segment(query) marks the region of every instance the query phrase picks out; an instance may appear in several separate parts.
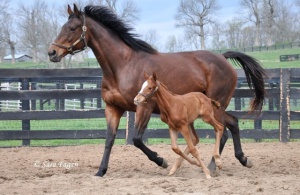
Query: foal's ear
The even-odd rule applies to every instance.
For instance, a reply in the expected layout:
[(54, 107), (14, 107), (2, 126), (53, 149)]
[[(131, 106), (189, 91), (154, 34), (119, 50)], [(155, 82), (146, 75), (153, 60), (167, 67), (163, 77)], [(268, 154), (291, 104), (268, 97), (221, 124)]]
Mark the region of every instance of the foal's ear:
[(69, 4), (68, 6), (68, 14), (71, 15), (74, 13), (71, 8)]
[(147, 81), (149, 77), (150, 77), (145, 71), (144, 73), (144, 77)]
[(154, 70), (153, 72), (153, 79), (156, 81), (158, 78), (157, 74)]
[(74, 12), (76, 16), (79, 16), (79, 12), (80, 13), (75, 3), (74, 4)]

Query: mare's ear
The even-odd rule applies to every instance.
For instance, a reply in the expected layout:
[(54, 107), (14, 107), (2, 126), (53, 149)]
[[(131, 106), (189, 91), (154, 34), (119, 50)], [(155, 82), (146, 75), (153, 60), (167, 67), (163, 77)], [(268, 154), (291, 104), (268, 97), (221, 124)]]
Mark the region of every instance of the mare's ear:
[(149, 77), (150, 77), (145, 71), (144, 73), (144, 77), (147, 81)]
[(80, 12), (77, 7), (75, 3), (74, 4), (74, 12), (77, 17), (79, 16)]
[(68, 14), (71, 15), (74, 13), (71, 8), (69, 4), (68, 6)]
[(153, 79), (156, 81), (158, 78), (157, 74), (154, 70), (153, 72)]

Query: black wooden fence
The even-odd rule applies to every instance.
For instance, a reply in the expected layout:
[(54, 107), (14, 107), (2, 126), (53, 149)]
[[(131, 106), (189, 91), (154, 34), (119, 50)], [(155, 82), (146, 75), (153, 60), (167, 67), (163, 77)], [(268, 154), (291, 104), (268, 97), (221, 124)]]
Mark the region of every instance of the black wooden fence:
[[(18, 120), (22, 121), (22, 130), (0, 130), (0, 140), (23, 140), (23, 145), (30, 145), (30, 140), (67, 139), (105, 139), (106, 133), (105, 129), (65, 130), (30, 130), (30, 120), (76, 119), (95, 118), (105, 118), (104, 109), (100, 108), (92, 110), (55, 110), (51, 111), (37, 110), (30, 109), (30, 101), (35, 101), (49, 99), (70, 99), (101, 98), (100, 88), (92, 89), (76, 89), (68, 90), (64, 89), (42, 90), (32, 90), (31, 85), (39, 82), (48, 83), (61, 83), (84, 82), (96, 83), (100, 87), (102, 73), (100, 69), (84, 68), (86, 69), (0, 69), (0, 82), (21, 82), (22, 90), (14, 91), (8, 91), (0, 90), (0, 100), (21, 100), (22, 104), (22, 111), (0, 111), (0, 121), (9, 120)], [(300, 96), (300, 69), (269, 69), (266, 81), (266, 85), (268, 96), (268, 109), (264, 110), (258, 118), (252, 115), (247, 115), (247, 111), (242, 111), (241, 108), (245, 98), (251, 98), (253, 94), (245, 84), (245, 76), (242, 70), (238, 70), (239, 81), (234, 96), (234, 109), (227, 111), (239, 118), (253, 120), (254, 125), (254, 129), (245, 129), (241, 130), (241, 138), (258, 139), (278, 139), (283, 142), (287, 142), (291, 139), (300, 139), (300, 129), (296, 129), (290, 128), (290, 122), (300, 120), (300, 112), (296, 110), (291, 110), (291, 100), (298, 100)], [(126, 143), (131, 144), (132, 136), (133, 131), (129, 131), (134, 127), (134, 112), (127, 112), (127, 129), (118, 129), (117, 138), (122, 139), (126, 139)], [(165, 129), (147, 129), (144, 138), (169, 138), (169, 132)], [(262, 120), (272, 121), (279, 124), (279, 129), (262, 129)], [(200, 137), (207, 137), (214, 138), (214, 131), (210, 129), (202, 129), (196, 131)], [(157, 114), (152, 117), (159, 117)]]

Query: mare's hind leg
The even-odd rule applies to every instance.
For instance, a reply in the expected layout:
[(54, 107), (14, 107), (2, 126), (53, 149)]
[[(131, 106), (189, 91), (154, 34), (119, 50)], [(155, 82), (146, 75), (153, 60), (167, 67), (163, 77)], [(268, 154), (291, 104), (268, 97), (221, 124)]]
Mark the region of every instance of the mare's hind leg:
[(228, 127), (231, 132), (234, 145), (235, 155), (235, 157), (239, 160), (242, 165), (247, 167), (250, 168), (253, 166), (253, 165), (249, 158), (245, 157), (243, 152), (240, 140), (240, 130), (238, 124), (238, 119), (228, 113), (226, 113), (225, 117), (226, 127)]
[(152, 110), (154, 110), (150, 107), (155, 107), (151, 104), (154, 103), (149, 101), (146, 105), (137, 107), (136, 114), (135, 125), (133, 142), (136, 147), (143, 151), (144, 155), (145, 153), (149, 159), (150, 160), (154, 162), (159, 166), (164, 167), (162, 168), (167, 168), (168, 166), (167, 162), (163, 158), (159, 157), (157, 153), (151, 150), (143, 143), (142, 138), (143, 135), (151, 116)]
[(108, 167), (109, 160), (112, 147), (114, 143), (115, 138), (119, 124), (120, 119), (124, 111), (114, 106), (108, 105), (108, 103), (105, 109), (105, 112), (107, 124), (107, 134), (105, 144), (105, 148), (100, 166), (98, 171), (95, 176), (101, 176), (101, 177), (105, 175), (107, 171)]
[[(199, 142), (199, 138), (195, 131), (194, 127), (194, 123), (191, 123), (189, 126), (189, 130), (191, 135), (192, 141), (195, 147)], [(180, 158), (177, 158), (174, 164), (169, 173), (169, 175), (173, 175), (176, 171), (177, 169), (181, 167), (182, 164), (184, 159), (182, 157), (178, 157)], [(190, 153), (189, 147), (187, 146), (183, 153), (187, 155)]]

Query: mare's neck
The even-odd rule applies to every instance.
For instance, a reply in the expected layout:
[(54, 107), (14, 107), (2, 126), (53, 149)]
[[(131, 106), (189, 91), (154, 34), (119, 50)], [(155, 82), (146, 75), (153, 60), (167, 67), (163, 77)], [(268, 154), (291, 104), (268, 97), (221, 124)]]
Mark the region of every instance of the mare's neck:
[(160, 85), (156, 93), (156, 97), (157, 99), (156, 101), (159, 108), (161, 112), (161, 113), (165, 113), (165, 114), (169, 113), (171, 107), (170, 103), (174, 96), (161, 82)]
[(124, 65), (128, 64), (132, 58), (135, 52), (130, 48), (116, 35), (108, 29), (107, 29), (100, 24), (88, 17), (87, 22), (88, 28), (90, 31), (88, 39), (89, 39), (88, 45), (92, 50), (97, 60), (101, 67), (104, 76), (109, 77), (114, 77), (119, 69), (120, 71)]

